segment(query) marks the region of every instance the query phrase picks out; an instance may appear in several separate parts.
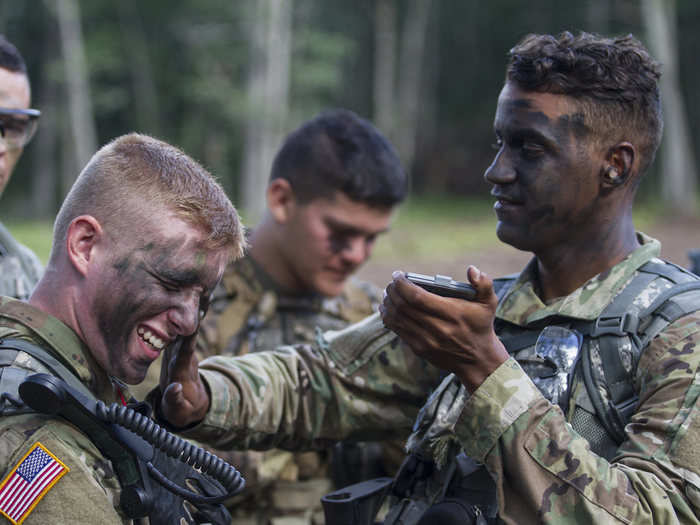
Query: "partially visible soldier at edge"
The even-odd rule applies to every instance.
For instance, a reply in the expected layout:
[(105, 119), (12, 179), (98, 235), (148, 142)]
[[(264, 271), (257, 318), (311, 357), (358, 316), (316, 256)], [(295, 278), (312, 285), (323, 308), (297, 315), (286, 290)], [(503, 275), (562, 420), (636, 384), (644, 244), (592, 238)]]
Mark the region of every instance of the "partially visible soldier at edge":
[[(31, 91), (25, 62), (16, 47), (0, 34), (0, 197), (6, 187), (24, 147), (32, 138), (36, 130), (40, 111), (29, 108), (30, 104)], [(43, 270), (39, 259), (30, 249), (16, 241), (8, 230), (0, 222), (0, 295), (26, 300), (39, 279)]]
[[(376, 312), (382, 293), (373, 284), (360, 281), (352, 276), (370, 256), (376, 238), (388, 229), (395, 206), (406, 197), (407, 181), (399, 159), (392, 146), (370, 122), (347, 110), (337, 109), (322, 112), (288, 135), (274, 159), (266, 192), (267, 209), (262, 221), (249, 233), (247, 255), (228, 266), (221, 283), (214, 292), (209, 311), (200, 328), (199, 345), (202, 355), (242, 355), (287, 344), (312, 343), (316, 338), (316, 331), (339, 330)], [(320, 498), (332, 488), (331, 479), (341, 486), (365, 477), (395, 471), (401, 460), (401, 445), (362, 443), (339, 445), (332, 451), (309, 452), (293, 455), (286, 451), (231, 453), (214, 451), (236, 465), (246, 478), (246, 491), (232, 502), (230, 509), (235, 518), (262, 525), (286, 516), (311, 523), (321, 513)], [(138, 389), (158, 384), (153, 368), (149, 374), (153, 378)]]
[[(25, 525), (57, 523), (130, 524), (119, 504), (122, 487), (110, 461), (100, 452), (106, 443), (89, 439), (90, 429), (76, 426), (60, 418), (33, 412), (21, 403), (17, 385), (34, 373), (58, 374), (64, 381), (82, 384), (94, 397), (107, 403), (125, 403), (129, 396), (125, 383), (138, 384), (164, 347), (192, 344), (211, 294), (230, 259), (243, 254), (244, 237), (238, 214), (219, 184), (199, 164), (174, 147), (145, 135), (129, 134), (113, 140), (94, 155), (75, 182), (57, 215), (51, 252), (46, 271), (27, 302), (0, 297), (0, 486), (0, 515)], [(36, 467), (50, 464), (59, 477), (18, 499), (23, 485), (15, 483), (16, 474), (26, 479), (27, 487), (36, 487), (41, 480)]]
[[(466, 274), (478, 293), (474, 302), (439, 297), (411, 284), (400, 271), (388, 287), (381, 314), (338, 333), (326, 334), (317, 345), (290, 347), (238, 358), (210, 358), (196, 370), (194, 354), (181, 353), (169, 360), (169, 377), (162, 380), (161, 414), (193, 437), (224, 447), (313, 447), (335, 439), (409, 433), (408, 458), (395, 483), (386, 524), (467, 523), (626, 523), (643, 524), (700, 523), (700, 411), (700, 278), (659, 258), (661, 243), (633, 229), (632, 206), (641, 177), (653, 161), (663, 130), (658, 81), (661, 69), (635, 37), (604, 38), (592, 34), (562, 35), (528, 35), (510, 51), (505, 83), (499, 97), (494, 124), (498, 151), (484, 178), (493, 185), (499, 240), (535, 255), (518, 277), (494, 280), (472, 266)], [(409, 359), (412, 351), (451, 373), (424, 402), (437, 377), (424, 383), (419, 361)], [(382, 331), (382, 322), (396, 333)]]

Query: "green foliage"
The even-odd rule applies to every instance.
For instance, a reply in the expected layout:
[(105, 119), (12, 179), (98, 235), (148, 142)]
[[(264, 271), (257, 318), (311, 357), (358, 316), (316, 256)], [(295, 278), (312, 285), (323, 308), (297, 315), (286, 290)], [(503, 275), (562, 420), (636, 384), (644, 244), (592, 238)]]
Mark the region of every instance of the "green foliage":
[[(250, 52), (251, 31), (259, 0), (120, 0), (77, 0), (80, 11), (92, 102), (100, 145), (116, 136), (134, 130), (156, 135), (183, 148), (215, 173), (234, 200), (239, 201), (239, 177), (245, 142), (245, 125), (259, 110), (248, 105), (247, 74), (256, 57)], [(590, 31), (617, 34), (631, 32), (644, 39), (639, 3), (626, 0), (596, 0), (568, 3), (565, 10), (557, 0), (479, 2), (459, 0), (432, 1), (422, 85), (419, 127), (412, 177), (414, 190), (486, 197), (488, 189), (481, 178), (492, 157), (492, 119), (498, 92), (502, 83), (506, 53), (527, 32)], [(327, 106), (347, 107), (371, 119), (374, 112), (372, 95), (375, 51), (375, 1), (327, 2), (320, 0), (293, 0), (293, 25), (288, 130)], [(28, 148), (3, 199), (3, 213), (52, 218), (64, 193), (40, 201), (30, 196), (40, 183), (39, 170), (53, 170), (52, 180), (71, 181), (79, 169), (73, 162), (61, 44), (54, 0), (0, 3), (0, 30), (20, 48), (28, 64), (36, 105), (44, 112), (37, 139)], [(677, 0), (679, 67), (695, 149), (700, 148), (700, 105), (692, 103), (700, 81), (694, 54), (699, 42), (700, 4), (694, 0)], [(406, 23), (409, 1), (396, 0), (398, 36)], [(66, 184), (56, 183), (56, 193), (64, 191)]]
[(48, 261), (49, 256), (52, 243), (52, 237), (53, 223), (49, 221), (13, 221), (5, 224), (5, 225), (17, 240), (28, 247), (33, 250), (44, 264)]
[(422, 197), (413, 196), (401, 206), (389, 232), (380, 238), (374, 251), (374, 258), (390, 260), (417, 260), (434, 258), (436, 254), (448, 259), (473, 250), (483, 250), (499, 243), (495, 233), (496, 220), (492, 208), (492, 202), (487, 200), (459, 197), (433, 196)]

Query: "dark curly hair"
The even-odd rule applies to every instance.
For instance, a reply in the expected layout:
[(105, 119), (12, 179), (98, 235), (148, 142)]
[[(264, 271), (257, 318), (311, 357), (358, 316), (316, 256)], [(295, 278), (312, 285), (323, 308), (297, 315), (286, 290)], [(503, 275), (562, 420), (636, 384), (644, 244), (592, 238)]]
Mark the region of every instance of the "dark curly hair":
[(584, 32), (574, 35), (569, 32), (563, 32), (557, 36), (529, 34), (510, 50), (505, 80), (524, 90), (566, 95), (575, 99), (584, 115), (585, 124), (599, 142), (630, 140), (640, 149), (640, 170), (642, 174), (653, 160), (662, 136), (663, 122), (658, 83), (661, 73), (660, 64), (652, 58), (644, 46), (632, 35), (610, 38)]

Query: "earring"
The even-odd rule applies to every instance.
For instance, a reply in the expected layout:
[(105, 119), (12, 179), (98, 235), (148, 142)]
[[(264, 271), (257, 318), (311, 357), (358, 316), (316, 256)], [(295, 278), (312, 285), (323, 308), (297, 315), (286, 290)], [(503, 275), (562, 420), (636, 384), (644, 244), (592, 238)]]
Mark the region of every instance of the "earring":
[(613, 166), (608, 166), (604, 173), (604, 177), (609, 184), (617, 185), (621, 184), (624, 180), (620, 175), (618, 169)]

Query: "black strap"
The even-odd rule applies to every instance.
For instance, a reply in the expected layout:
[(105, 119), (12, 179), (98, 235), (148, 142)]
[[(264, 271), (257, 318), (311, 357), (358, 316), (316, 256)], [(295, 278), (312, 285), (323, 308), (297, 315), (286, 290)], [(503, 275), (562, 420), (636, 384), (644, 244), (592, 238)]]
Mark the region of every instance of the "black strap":
[(80, 380), (65, 366), (41, 347), (28, 341), (16, 338), (5, 338), (0, 340), (0, 350), (12, 350), (27, 353), (39, 361), (52, 371), (55, 375), (63, 380), (71, 386), (91, 398), (95, 397)]
[[(609, 391), (609, 406), (606, 407), (593, 379), (589, 352), (590, 346), (584, 351), (583, 360), (584, 380), (589, 395), (596, 409), (597, 414), (609, 433), (619, 444), (626, 439), (624, 428), (626, 423), (638, 404), (638, 396), (634, 388), (634, 376), (639, 355), (653, 337), (669, 324), (682, 317), (700, 309), (700, 303), (690, 308), (685, 308), (672, 301), (673, 298), (689, 291), (700, 290), (700, 281), (687, 271), (672, 264), (649, 262), (639, 268), (640, 272), (620, 293), (595, 322), (595, 327), (590, 336), (598, 340), (603, 379)], [(650, 305), (637, 315), (630, 311), (630, 306), (636, 297), (660, 276), (675, 284), (660, 294)], [(631, 356), (635, 359), (629, 372), (624, 366), (620, 349), (620, 337), (629, 337), (634, 350)], [(689, 282), (678, 282), (687, 276), (694, 279)], [(653, 323), (654, 331), (649, 333), (644, 332)], [(657, 318), (663, 319), (663, 323), (654, 323)]]
[[(576, 330), (589, 339), (598, 340), (603, 379), (608, 389), (610, 398), (607, 406), (596, 385), (590, 353), (590, 345), (585, 345), (581, 356), (584, 382), (590, 398), (602, 423), (610, 435), (620, 444), (625, 438), (624, 426), (636, 407), (638, 399), (633, 380), (639, 353), (664, 327), (682, 317), (700, 309), (700, 303), (690, 308), (673, 301), (674, 297), (690, 291), (700, 290), (700, 280), (690, 272), (671, 263), (649, 261), (641, 266), (637, 275), (614, 299), (594, 321), (584, 321), (561, 317), (550, 317), (524, 327), (518, 327), (518, 333), (500, 338), (510, 355), (534, 345), (543, 327), (552, 324), (559, 324)], [(638, 314), (629, 310), (635, 299), (659, 276), (675, 284), (660, 294), (648, 307)], [(620, 337), (628, 337), (634, 347), (632, 356), (635, 360), (629, 372), (623, 363), (620, 348)], [(498, 292), (500, 301), (516, 279), (508, 278), (499, 283)], [(496, 319), (496, 328), (500, 331), (511, 323)]]

